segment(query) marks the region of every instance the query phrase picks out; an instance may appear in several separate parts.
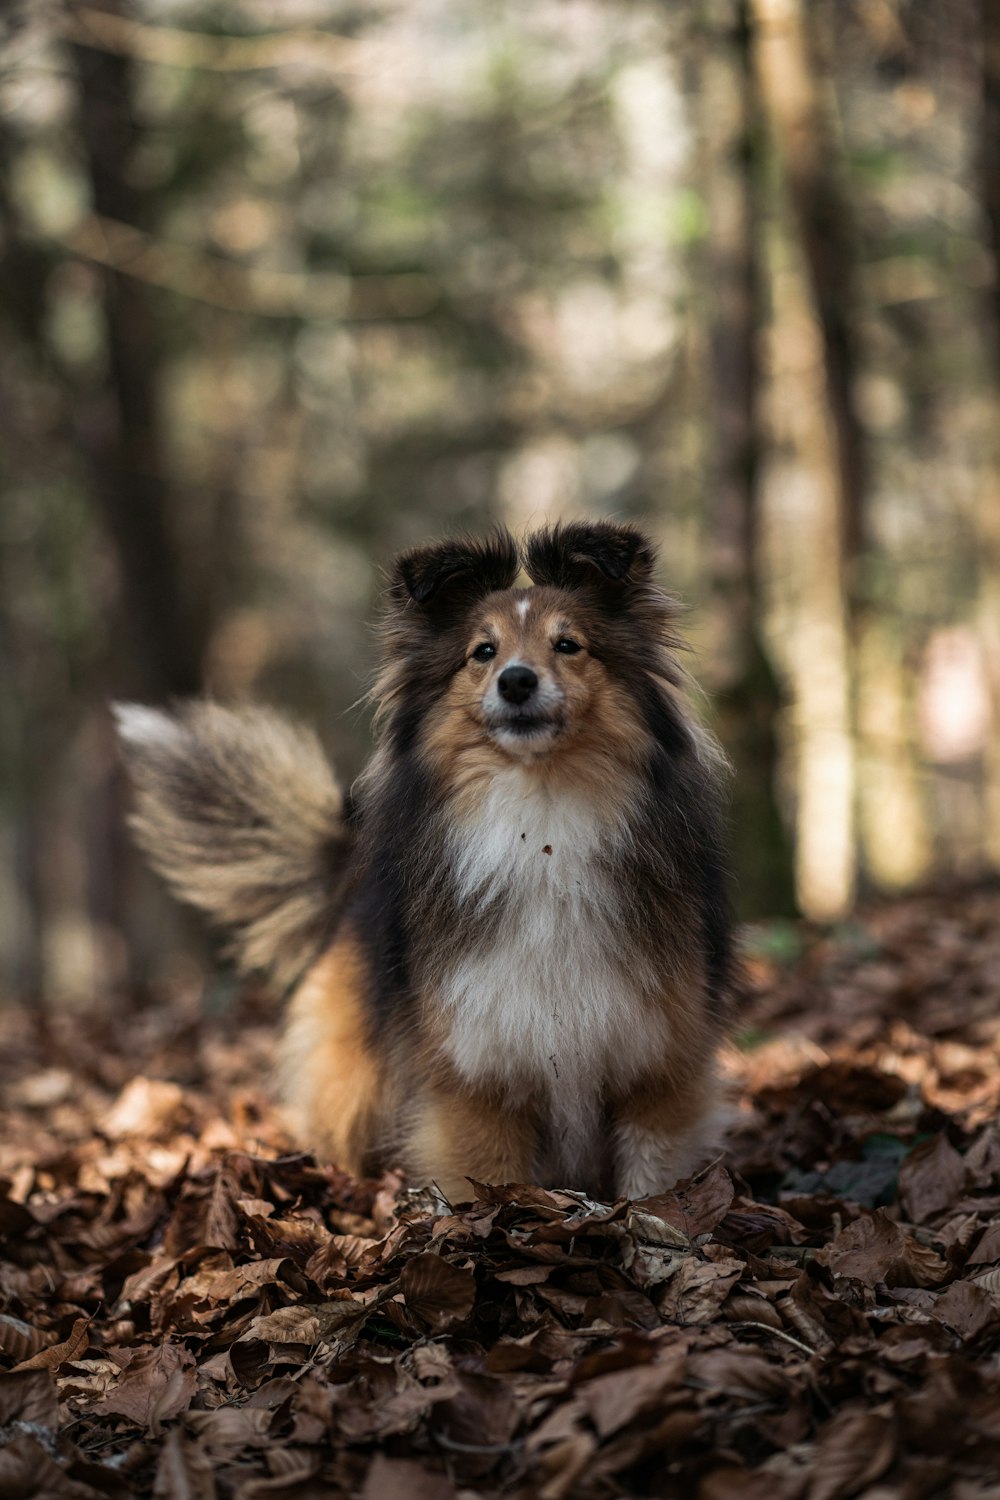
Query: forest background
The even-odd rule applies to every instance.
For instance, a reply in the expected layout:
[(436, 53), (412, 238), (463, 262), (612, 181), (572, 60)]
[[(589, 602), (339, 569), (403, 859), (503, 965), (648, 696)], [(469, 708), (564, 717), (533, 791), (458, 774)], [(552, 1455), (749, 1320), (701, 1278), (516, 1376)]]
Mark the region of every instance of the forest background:
[(690, 605), (691, 666), (737, 771), (733, 819), (743, 916), (842, 919), (857, 898), (1000, 868), (1000, 6), (966, 0), (935, 7), (908, 0), (388, 0), (13, 0), (0, 15), (0, 993), (88, 1003), (161, 983), (198, 985), (198, 939), (130, 853), (108, 704), (120, 696), (153, 702), (197, 692), (270, 701), (316, 724), (345, 779), (357, 772), (370, 744), (364, 707), (381, 568), (398, 547), (458, 530), (593, 514), (640, 520), (662, 544), (664, 582)]

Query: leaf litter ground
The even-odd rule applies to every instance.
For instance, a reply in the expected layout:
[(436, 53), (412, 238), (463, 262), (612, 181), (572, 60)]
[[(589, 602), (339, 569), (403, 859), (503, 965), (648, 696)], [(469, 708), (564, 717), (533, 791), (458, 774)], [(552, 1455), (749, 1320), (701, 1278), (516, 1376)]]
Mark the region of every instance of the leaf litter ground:
[(0, 1145), (0, 1498), (192, 1497), (359, 1496), (364, 1500), (442, 1500), (463, 1496), (572, 1497), (667, 1496), (701, 1500), (1000, 1499), (1000, 890), (983, 888), (881, 905), (832, 934), (777, 927), (749, 935), (749, 992), (725, 1066), (734, 1104), (722, 1156), (695, 1180), (642, 1203), (603, 1203), (523, 1185), (477, 1185), (473, 1204), (452, 1207), (391, 1177), (361, 1183), (293, 1148), (268, 1101), (274, 1024), (251, 1003), (214, 1021), (186, 1013), (183, 1001), (138, 1010), (113, 1025), (59, 1015), (43, 1027), (23, 1010), (0, 1012), (3, 1133)]

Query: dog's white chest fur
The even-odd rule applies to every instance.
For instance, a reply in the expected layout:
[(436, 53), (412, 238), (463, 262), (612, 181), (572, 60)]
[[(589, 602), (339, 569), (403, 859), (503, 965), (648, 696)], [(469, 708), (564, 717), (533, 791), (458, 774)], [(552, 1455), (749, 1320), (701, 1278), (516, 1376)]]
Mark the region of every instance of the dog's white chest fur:
[(641, 999), (650, 977), (640, 972), (620, 929), (621, 904), (629, 894), (616, 888), (602, 867), (601, 852), (626, 830), (604, 824), (592, 804), (569, 791), (551, 795), (518, 767), (496, 777), (476, 819), (454, 832), (452, 852), (461, 900), (481, 914), (483, 941), (456, 955), (441, 990), (450, 1023), (447, 1051), (460, 1074), (472, 1083), (500, 1082), (519, 1100), (537, 1097), (551, 1124), (557, 1161), (569, 1173), (598, 1148), (600, 1093), (604, 1082), (626, 1085), (667, 1046), (666, 1020)]

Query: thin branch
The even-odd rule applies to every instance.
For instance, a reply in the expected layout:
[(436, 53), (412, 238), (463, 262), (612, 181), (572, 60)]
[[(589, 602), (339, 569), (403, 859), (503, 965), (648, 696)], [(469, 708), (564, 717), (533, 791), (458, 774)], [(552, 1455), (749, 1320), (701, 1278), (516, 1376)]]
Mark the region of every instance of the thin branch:
[(729, 1326), (734, 1329), (752, 1329), (767, 1333), (785, 1341), (811, 1357), (818, 1352), (809, 1345), (783, 1330), (762, 1322), (746, 1320), (733, 1321)]
[(230, 73), (280, 69), (294, 66), (335, 73), (359, 72), (362, 55), (371, 49), (363, 42), (317, 30), (296, 30), (249, 37), (221, 37), (148, 23), (88, 6), (80, 6), (68, 12), (59, 31), (64, 40), (152, 64)]
[(130, 225), (92, 213), (68, 237), (49, 238), (66, 252), (158, 288), (226, 310), (269, 317), (336, 318), (351, 321), (423, 317), (439, 299), (439, 290), (432, 278), (419, 273), (379, 274), (356, 276), (332, 273), (279, 272), (244, 266), (177, 243), (167, 244)]
[(497, 1454), (510, 1452), (515, 1445), (512, 1441), (496, 1444), (473, 1444), (465, 1443), (450, 1437), (445, 1432), (435, 1432), (434, 1439), (445, 1448), (462, 1454), (483, 1455)]

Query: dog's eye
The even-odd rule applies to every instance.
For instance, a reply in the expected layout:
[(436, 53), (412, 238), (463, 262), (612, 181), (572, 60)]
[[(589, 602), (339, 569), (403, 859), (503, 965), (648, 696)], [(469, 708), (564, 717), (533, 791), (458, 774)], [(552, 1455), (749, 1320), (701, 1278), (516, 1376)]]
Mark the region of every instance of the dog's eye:
[(554, 650), (562, 654), (572, 655), (577, 653), (582, 649), (578, 642), (568, 637), (558, 639), (554, 646)]
[(471, 654), (473, 660), (481, 663), (485, 663), (495, 657), (497, 653), (496, 648), (491, 642), (483, 642), (475, 648)]

